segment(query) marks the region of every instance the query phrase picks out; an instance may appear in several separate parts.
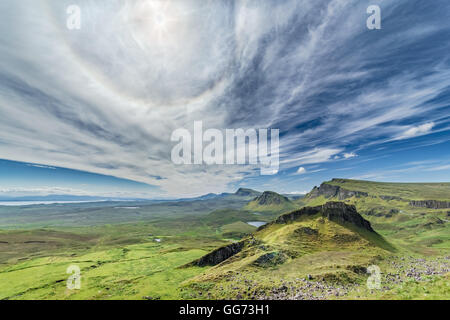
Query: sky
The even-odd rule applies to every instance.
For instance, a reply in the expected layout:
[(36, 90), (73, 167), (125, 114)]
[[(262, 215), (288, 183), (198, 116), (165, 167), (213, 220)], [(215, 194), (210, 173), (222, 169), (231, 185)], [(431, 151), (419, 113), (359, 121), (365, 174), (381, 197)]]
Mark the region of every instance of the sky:
[[(334, 178), (345, 178), (396, 182), (450, 182), (450, 2), (446, 0), (423, 1), (415, 0), (317, 0), (313, 1), (291, 0), (226, 1), (216, 0), (113, 0), (109, 1), (67, 0), (1, 0), (0, 8), (0, 196), (66, 194), (145, 198), (172, 198), (233, 191), (240, 187), (291, 193), (304, 193), (324, 181)], [(195, 121), (202, 121), (204, 129), (280, 129), (279, 169), (276, 175), (262, 175), (253, 165), (179, 165), (171, 160), (171, 151), (175, 144), (170, 137), (179, 127), (192, 131)], [(369, 29), (367, 7), (377, 4), (381, 9), (381, 29)], [(69, 5), (80, 7), (80, 29), (67, 28)]]

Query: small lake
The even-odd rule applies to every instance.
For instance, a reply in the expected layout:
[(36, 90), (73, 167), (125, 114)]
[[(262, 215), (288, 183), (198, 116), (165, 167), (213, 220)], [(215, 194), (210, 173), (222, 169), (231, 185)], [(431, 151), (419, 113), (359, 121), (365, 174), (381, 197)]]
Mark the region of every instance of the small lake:
[(246, 223), (250, 225), (258, 228), (268, 223), (260, 221), (259, 221), (250, 221), (252, 222), (248, 222)]

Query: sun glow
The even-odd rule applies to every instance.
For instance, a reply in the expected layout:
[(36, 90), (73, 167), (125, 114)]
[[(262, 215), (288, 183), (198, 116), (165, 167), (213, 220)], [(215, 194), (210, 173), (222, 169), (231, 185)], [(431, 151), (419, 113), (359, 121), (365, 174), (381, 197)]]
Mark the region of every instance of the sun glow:
[(133, 36), (138, 44), (142, 47), (154, 46), (163, 47), (173, 47), (180, 43), (183, 39), (178, 36), (189, 30), (192, 22), (189, 17), (189, 13), (183, 10), (182, 2), (178, 1), (158, 0), (142, 0), (132, 4), (127, 9), (125, 13), (125, 17), (132, 29)]

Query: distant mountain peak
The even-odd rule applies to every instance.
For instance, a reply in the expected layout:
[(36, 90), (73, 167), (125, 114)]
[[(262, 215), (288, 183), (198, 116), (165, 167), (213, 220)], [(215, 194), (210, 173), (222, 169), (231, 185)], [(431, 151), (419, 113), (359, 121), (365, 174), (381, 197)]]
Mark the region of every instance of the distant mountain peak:
[(286, 197), (275, 192), (269, 191), (265, 191), (259, 196), (254, 199), (255, 202), (259, 205), (278, 205), (289, 202), (291, 201)]
[(235, 193), (235, 195), (240, 196), (244, 196), (249, 197), (247, 196), (256, 197), (262, 194), (261, 193), (255, 190), (247, 188), (239, 188)]

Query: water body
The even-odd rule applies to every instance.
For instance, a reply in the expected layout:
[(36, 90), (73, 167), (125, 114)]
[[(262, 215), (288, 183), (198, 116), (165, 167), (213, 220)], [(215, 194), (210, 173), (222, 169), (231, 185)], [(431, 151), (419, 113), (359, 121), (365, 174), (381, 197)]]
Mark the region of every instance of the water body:
[(266, 222), (258, 221), (250, 221), (252, 222), (247, 222), (247, 224), (251, 225), (258, 228), (259, 227), (263, 226), (263, 225), (267, 224)]
[(41, 205), (62, 204), (85, 203), (104, 202), (102, 201), (94, 201), (90, 200), (92, 201), (0, 201), (0, 206), (22, 206)]

